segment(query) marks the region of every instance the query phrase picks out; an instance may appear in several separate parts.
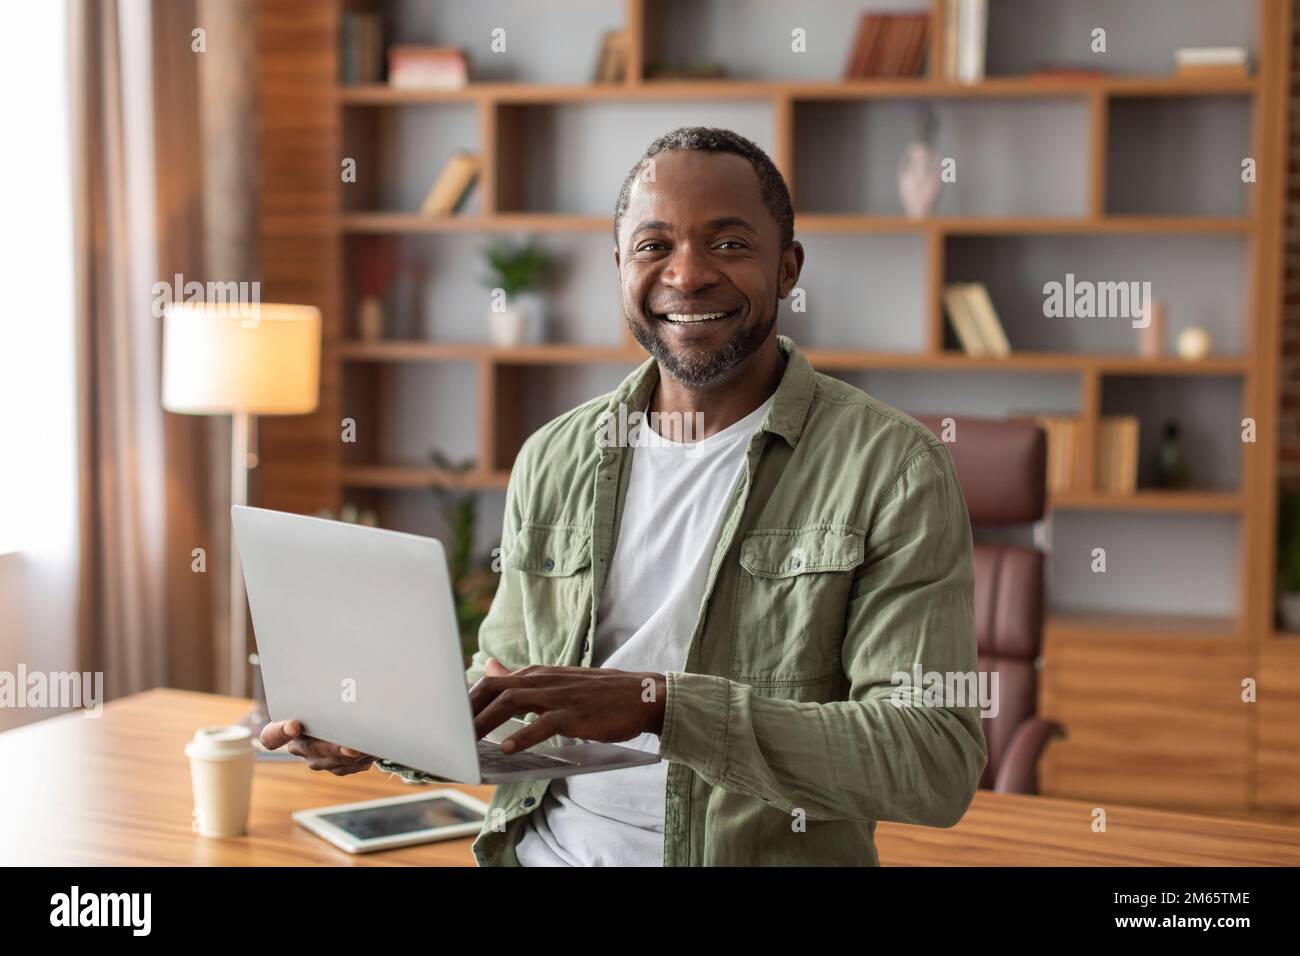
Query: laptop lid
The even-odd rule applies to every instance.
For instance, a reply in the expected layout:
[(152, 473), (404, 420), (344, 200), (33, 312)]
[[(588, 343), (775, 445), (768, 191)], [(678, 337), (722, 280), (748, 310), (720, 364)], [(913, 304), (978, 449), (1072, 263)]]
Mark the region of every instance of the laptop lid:
[(479, 783), (480, 771), (444, 547), (436, 539), (257, 508), (233, 506), (232, 519), (248, 595), (270, 718), (301, 720), (305, 733), (456, 781)]

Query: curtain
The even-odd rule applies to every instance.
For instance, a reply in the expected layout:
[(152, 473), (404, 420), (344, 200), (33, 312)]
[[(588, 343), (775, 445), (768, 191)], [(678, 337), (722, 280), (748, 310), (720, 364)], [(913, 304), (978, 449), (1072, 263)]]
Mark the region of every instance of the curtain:
[(210, 691), (225, 686), (225, 602), (229, 542), (228, 419), (166, 414), (160, 404), (161, 319), (153, 315), (157, 283), (256, 280), (253, 226), (256, 116), (248, 90), (232, 98), (223, 81), (232, 76), (253, 77), (250, 0), (68, 0), (76, 247), (81, 559), (79, 621), (81, 669), (102, 671), (109, 698), (163, 685)]

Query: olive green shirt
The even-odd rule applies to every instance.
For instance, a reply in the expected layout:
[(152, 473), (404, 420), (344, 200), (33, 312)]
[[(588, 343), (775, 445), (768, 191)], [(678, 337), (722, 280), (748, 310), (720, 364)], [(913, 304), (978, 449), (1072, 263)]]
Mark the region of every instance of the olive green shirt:
[[(900, 672), (975, 673), (972, 540), (968, 514), (947, 449), (926, 427), (854, 387), (814, 371), (789, 338), (778, 337), (788, 362), (771, 407), (749, 443), (746, 465), (724, 519), (683, 672), (669, 672), (660, 753), (670, 764), (665, 788), (664, 865), (878, 864), (873, 837), (877, 820), (950, 827), (964, 815), (986, 762), (987, 751), (975, 700), (967, 706), (898, 706), (892, 676)], [(597, 605), (613, 554), (633, 449), (609, 446), (609, 415), (645, 410), (658, 379), (658, 365), (650, 359), (610, 394), (592, 400), (545, 425), (524, 443), (509, 481), (502, 539), (503, 575), (466, 679), (476, 682), (490, 656), (512, 669), (530, 664), (590, 666)], [(527, 815), (539, 809), (550, 780), (501, 785), (473, 851), (480, 865), (517, 865), (514, 849)]]

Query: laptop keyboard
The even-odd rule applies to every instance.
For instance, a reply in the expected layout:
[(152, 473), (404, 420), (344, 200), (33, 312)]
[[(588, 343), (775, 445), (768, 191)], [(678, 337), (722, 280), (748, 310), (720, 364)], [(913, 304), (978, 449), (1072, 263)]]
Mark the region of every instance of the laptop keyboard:
[(526, 750), (515, 754), (506, 754), (495, 744), (485, 740), (479, 740), (477, 747), (481, 772), (510, 772), (555, 769), (573, 766), (575, 762)]

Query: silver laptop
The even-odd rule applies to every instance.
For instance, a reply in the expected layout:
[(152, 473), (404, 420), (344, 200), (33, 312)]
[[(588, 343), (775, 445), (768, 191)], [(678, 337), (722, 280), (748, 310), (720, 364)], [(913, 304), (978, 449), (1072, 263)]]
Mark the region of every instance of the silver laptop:
[(627, 747), (556, 737), (515, 755), (502, 752), (498, 743), (524, 724), (512, 720), (479, 741), (475, 737), (447, 563), (442, 545), (435, 539), (262, 509), (233, 506), (232, 518), (249, 600), (270, 717), (300, 720), (306, 733), (452, 781), (494, 783), (574, 775), (656, 763), (659, 755)]

